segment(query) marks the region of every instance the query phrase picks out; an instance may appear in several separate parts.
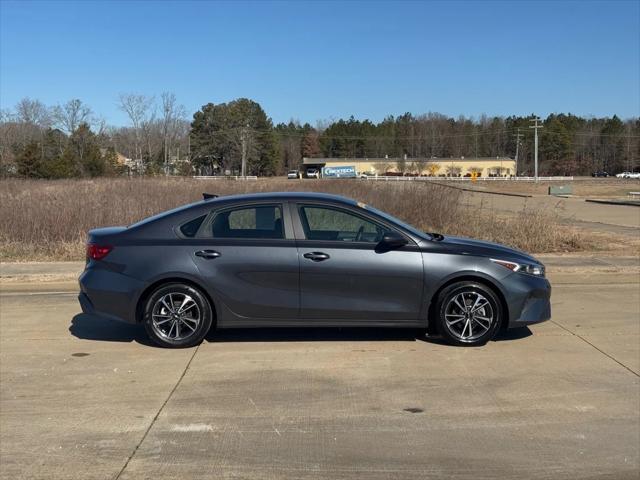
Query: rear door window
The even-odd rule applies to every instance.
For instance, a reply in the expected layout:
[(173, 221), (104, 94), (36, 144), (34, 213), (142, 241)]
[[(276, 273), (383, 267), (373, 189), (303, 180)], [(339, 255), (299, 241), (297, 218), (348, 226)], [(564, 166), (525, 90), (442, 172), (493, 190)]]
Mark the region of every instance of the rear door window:
[(282, 209), (280, 205), (258, 205), (256, 206), (238, 207), (220, 212), (215, 215), (208, 230), (208, 236), (215, 238), (260, 239), (284, 239), (284, 233)]

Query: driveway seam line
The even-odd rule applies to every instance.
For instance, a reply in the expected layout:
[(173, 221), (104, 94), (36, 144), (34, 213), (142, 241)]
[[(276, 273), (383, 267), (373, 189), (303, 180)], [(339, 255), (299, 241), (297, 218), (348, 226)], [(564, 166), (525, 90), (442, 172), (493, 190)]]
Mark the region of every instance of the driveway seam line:
[(621, 362), (609, 354), (599, 348), (590, 342), (580, 335), (574, 332), (563, 326), (555, 321), (551, 320), (551, 324), (552, 323), (564, 330), (568, 332), (572, 335), (580, 339), (601, 353), (621, 366), (636, 376), (640, 378), (640, 374), (636, 372), (632, 369)]
[(114, 480), (119, 480), (131, 461), (133, 459), (140, 447), (147, 437), (151, 429), (154, 425), (159, 417), (159, 416), (171, 398), (185, 376), (194, 358), (200, 347), (200, 345), (198, 345), (191, 356), (178, 380), (159, 409), (144, 433), (141, 439), (135, 447), (132, 453), (127, 459), (125, 463), (118, 473), (114, 478)]

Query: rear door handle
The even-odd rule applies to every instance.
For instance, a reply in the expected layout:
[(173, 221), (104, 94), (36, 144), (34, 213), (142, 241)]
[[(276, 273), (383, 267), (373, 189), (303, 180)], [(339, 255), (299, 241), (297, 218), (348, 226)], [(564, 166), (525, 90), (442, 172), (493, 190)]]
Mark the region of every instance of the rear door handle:
[(207, 259), (212, 259), (217, 258), (221, 256), (221, 253), (218, 252), (214, 250), (201, 250), (201, 251), (194, 252), (196, 256), (201, 257)]
[(327, 254), (323, 252), (311, 252), (303, 254), (303, 257), (311, 260), (315, 262), (318, 262), (326, 260), (330, 258), (331, 257)]

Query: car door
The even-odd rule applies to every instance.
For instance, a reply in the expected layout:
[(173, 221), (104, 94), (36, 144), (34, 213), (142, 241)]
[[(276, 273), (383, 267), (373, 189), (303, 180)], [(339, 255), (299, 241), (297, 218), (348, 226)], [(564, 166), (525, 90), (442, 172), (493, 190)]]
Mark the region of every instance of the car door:
[(299, 265), (294, 237), (290, 221), (286, 221), (285, 206), (281, 203), (257, 203), (231, 206), (219, 209), (211, 213), (199, 230), (196, 244), (193, 249), (192, 256), (208, 288), (226, 311), (218, 312), (218, 323), (253, 324), (268, 324), (267, 319), (278, 321), (296, 320), (299, 308)]
[(291, 209), (300, 260), (300, 297), (301, 319), (308, 321), (349, 324), (393, 324), (414, 323), (420, 318), (423, 284), (423, 268), (422, 255), (413, 241), (403, 247), (388, 251), (377, 251), (376, 246), (386, 232), (397, 231), (392, 226), (356, 210), (333, 204), (302, 202)]

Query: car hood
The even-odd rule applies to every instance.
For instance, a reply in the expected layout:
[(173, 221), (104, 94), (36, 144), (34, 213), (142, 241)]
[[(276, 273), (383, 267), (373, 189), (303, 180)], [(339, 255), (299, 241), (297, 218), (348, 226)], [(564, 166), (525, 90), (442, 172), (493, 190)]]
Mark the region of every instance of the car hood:
[(516, 262), (535, 263), (541, 264), (541, 262), (534, 257), (521, 250), (497, 243), (461, 237), (449, 236), (444, 236), (444, 238), (438, 243), (450, 252), (466, 255), (470, 255), (485, 256), (493, 258), (511, 260)]

